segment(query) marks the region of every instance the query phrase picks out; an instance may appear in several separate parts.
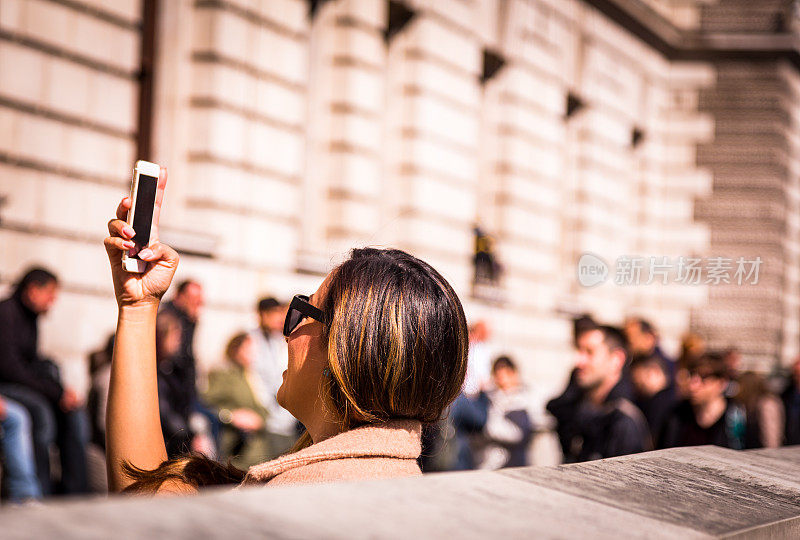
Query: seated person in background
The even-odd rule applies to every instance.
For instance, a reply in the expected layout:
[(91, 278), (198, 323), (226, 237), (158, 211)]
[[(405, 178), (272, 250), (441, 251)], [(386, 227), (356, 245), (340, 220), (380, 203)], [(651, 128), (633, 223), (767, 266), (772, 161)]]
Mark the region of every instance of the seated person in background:
[(253, 374), (254, 341), (247, 333), (241, 333), (234, 336), (228, 343), (226, 349), (227, 367), (210, 372), (208, 388), (205, 398), (206, 403), (219, 410), (219, 417), (223, 425), (220, 448), (220, 458), (224, 459), (231, 458), (234, 465), (240, 468), (246, 468), (269, 459), (271, 455), (268, 438), (265, 429), (268, 413), (257, 397), (255, 386), (259, 383)]
[(178, 320), (166, 311), (158, 314), (155, 329), (155, 341), (157, 372), (158, 406), (164, 443), (169, 456), (176, 456), (191, 451), (211, 455), (215, 453), (211, 441), (191, 420), (193, 409), (193, 396), (186, 391), (182, 376), (175, 377), (175, 362), (181, 362), (180, 354), (181, 348), (181, 326)]
[(93, 352), (89, 356), (89, 374), (91, 385), (87, 402), (87, 406), (91, 423), (91, 442), (104, 450), (105, 446), (105, 418), (114, 341), (113, 333), (106, 342), (103, 348)]
[(800, 355), (795, 360), (792, 366), (792, 371), (786, 388), (782, 394), (782, 399), (784, 404), (785, 418), (785, 445), (796, 445), (800, 444)]
[[(86, 447), (88, 443), (88, 420), (80, 398), (74, 390), (63, 385), (57, 365), (38, 353), (38, 318), (47, 313), (56, 301), (60, 286), (55, 275), (42, 268), (33, 268), (20, 279), (12, 296), (0, 303), (0, 393), (25, 407), (31, 416), (36, 469), (44, 496), (54, 493), (79, 494), (88, 492)], [(61, 468), (61, 483), (54, 490), (50, 476), (50, 445), (55, 441), (58, 445)]]
[[(578, 357), (571, 381), (578, 389), (579, 397), (571, 413), (556, 416), (558, 434), (563, 446), (565, 462), (578, 462), (635, 453), (649, 449), (649, 434), (645, 418), (639, 409), (632, 403), (623, 380), (623, 372), (628, 356), (626, 340), (621, 331), (609, 326), (588, 326), (577, 337)], [(548, 404), (548, 410), (552, 410), (551, 405), (560, 397)]]
[[(738, 390), (734, 400), (745, 407), (746, 417), (745, 448), (773, 448), (781, 446), (784, 438), (784, 411), (782, 402), (778, 397), (768, 390), (766, 380), (762, 375), (748, 371), (738, 376)], [(730, 374), (730, 364), (728, 366)]]
[(487, 392), (489, 403), (487, 418), (483, 431), (474, 442), (477, 469), (497, 469), (505, 467), (520, 467), (528, 464), (527, 453), (534, 427), (528, 410), (531, 406), (530, 397), (521, 383), (516, 365), (508, 356), (501, 356), (494, 361), (491, 372), (495, 388)]
[(278, 456), (289, 450), (297, 440), (297, 420), (285, 409), (278, 404), (276, 399), (277, 391), (282, 383), (282, 374), (288, 367), (287, 344), (282, 332), (288, 306), (271, 297), (267, 297), (260, 300), (257, 305), (259, 327), (249, 332), (254, 344), (255, 352), (253, 361), (252, 374), (258, 377), (258, 384), (253, 385), (253, 390), (257, 393), (256, 397), (269, 414), (266, 420), (266, 431), (269, 442), (270, 459)]
[(6, 399), (0, 396), (0, 452), (3, 458), (3, 480), (11, 503), (22, 503), (29, 500), (41, 499), (42, 494), (35, 468), (30, 417), (26, 409), (21, 405), (11, 400)]
[(646, 355), (642, 356), (635, 356), (631, 364), (630, 372), (635, 392), (635, 403), (644, 414), (648, 424), (653, 444), (657, 443), (660, 439), (660, 435), (665, 421), (675, 405), (676, 401), (674, 387), (669, 384), (669, 374), (661, 359), (654, 355)]
[(473, 438), (482, 432), (487, 420), (489, 402), (485, 390), (490, 381), (490, 358), (487, 343), (489, 339), (489, 327), (485, 321), (479, 321), (469, 326), (468, 334), (469, 338), (468, 363), (464, 384), (461, 392), (452, 405), (448, 414), (448, 421), (454, 429), (455, 460), (450, 466), (450, 470), (471, 470), (476, 468), (476, 460), (473, 451)]
[(735, 449), (743, 449), (746, 426), (746, 416), (742, 407), (725, 398), (724, 391), (728, 384), (728, 372), (723, 358), (717, 353), (704, 353), (699, 357), (689, 359), (687, 367), (688, 398), (678, 403), (665, 423), (659, 447), (666, 448), (682, 446), (715, 445)]

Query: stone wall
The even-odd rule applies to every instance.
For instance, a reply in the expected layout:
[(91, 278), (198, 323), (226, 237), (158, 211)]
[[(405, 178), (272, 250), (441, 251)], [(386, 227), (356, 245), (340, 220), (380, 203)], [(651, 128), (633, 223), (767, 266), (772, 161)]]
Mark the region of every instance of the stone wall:
[[(707, 253), (711, 246), (708, 227), (695, 219), (694, 200), (708, 196), (712, 179), (704, 164), (697, 165), (697, 147), (713, 138), (712, 111), (698, 109), (701, 93), (712, 87), (717, 73), (706, 63), (670, 63), (653, 48), (579, 0), (417, 0), (405, 3), (415, 16), (395, 34), (387, 38), (388, 3), (377, 0), (340, 0), (318, 3), (313, 18), (304, 0), (177, 0), (159, 2), (152, 159), (170, 167), (170, 180), (162, 219), (164, 240), (184, 251), (178, 279), (193, 277), (205, 283), (209, 303), (198, 330), (196, 349), (204, 368), (218, 362), (227, 336), (254, 323), (254, 301), (266, 292), (283, 297), (315, 289), (325, 273), (351, 246), (392, 244), (412, 251), (442, 271), (462, 297), (470, 319), (487, 318), (494, 329), (493, 350), (516, 356), (526, 377), (546, 395), (557, 391), (571, 365), (569, 315), (589, 310), (606, 322), (620, 322), (625, 314), (641, 314), (658, 322), (669, 350), (689, 327), (692, 306), (704, 307), (708, 293), (705, 287), (604, 285), (586, 290), (575, 283), (577, 257), (589, 250), (612, 264), (619, 255), (673, 257)], [(65, 284), (63, 297), (43, 325), (43, 349), (60, 359), (75, 384), (82, 384), (84, 354), (103, 343), (114, 324), (114, 308), (101, 240), (115, 203), (126, 193), (135, 148), (141, 15), (141, 1), (5, 0), (0, 4), (0, 192), (9, 201), (0, 210), (0, 282), (5, 288), (29, 263), (40, 262), (59, 270)], [(472, 294), (472, 225), (478, 221), (494, 236), (505, 277), (491, 294)], [(656, 2), (656, 8), (692, 23), (704, 3)], [(495, 76), (483, 80), (485, 50), (505, 60)], [(584, 105), (568, 116), (569, 95)], [(768, 326), (791, 331), (791, 318)]]
[(714, 88), (703, 93), (700, 104), (702, 109), (716, 118), (714, 142), (699, 147), (698, 162), (713, 172), (713, 194), (698, 203), (696, 214), (699, 219), (708, 223), (711, 230), (711, 250), (716, 254), (734, 259), (743, 256), (748, 259), (761, 258), (763, 262), (758, 286), (739, 286), (735, 283), (710, 288), (708, 305), (695, 311), (693, 326), (708, 337), (712, 347), (723, 347), (735, 344), (741, 349), (751, 367), (768, 370), (778, 358), (787, 364), (799, 353), (800, 305), (798, 244), (800, 240), (800, 202), (798, 128), (800, 78), (795, 68), (784, 62), (731, 62), (717, 62), (718, 81)]

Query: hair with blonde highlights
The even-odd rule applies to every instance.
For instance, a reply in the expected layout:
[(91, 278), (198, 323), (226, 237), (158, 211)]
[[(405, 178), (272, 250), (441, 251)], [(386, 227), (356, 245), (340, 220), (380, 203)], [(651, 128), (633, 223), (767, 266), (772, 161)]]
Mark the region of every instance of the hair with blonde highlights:
[[(353, 250), (349, 259), (332, 271), (327, 291), (320, 306), (327, 322), (323, 336), (327, 346), (329, 375), (321, 391), (327, 393), (346, 429), (392, 419), (412, 419), (427, 423), (438, 421), (461, 390), (467, 369), (468, 343), (467, 323), (460, 300), (448, 282), (430, 265), (401, 250), (365, 248)], [(192, 457), (188, 463), (184, 457), (180, 467), (169, 467), (167, 462), (151, 473), (164, 481), (167, 473), (180, 475), (184, 470), (194, 473), (187, 483), (199, 487), (206, 485), (197, 471), (216, 471), (208, 484), (225, 477), (235, 482), (240, 477), (226, 468), (196, 465), (192, 461), (205, 458)], [(128, 490), (155, 492), (161, 484), (152, 482), (147, 471), (134, 472), (135, 485)], [(305, 432), (295, 445), (295, 451), (311, 444), (310, 436)], [(145, 482), (148, 489), (140, 489)]]
[(325, 336), (328, 342), (328, 360), (333, 381), (330, 387), (332, 401), (349, 426), (398, 418), (415, 419), (427, 424), (440, 419), (444, 410), (458, 395), (466, 372), (468, 348), (467, 326), (462, 306), (456, 294), (444, 278), (428, 264), (400, 250), (354, 249), (349, 259), (334, 270), (322, 308), (329, 322)]

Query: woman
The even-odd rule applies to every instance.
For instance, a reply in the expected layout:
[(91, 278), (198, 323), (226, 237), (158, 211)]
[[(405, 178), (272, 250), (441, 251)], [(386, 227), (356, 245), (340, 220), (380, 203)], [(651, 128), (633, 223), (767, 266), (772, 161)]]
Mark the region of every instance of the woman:
[[(271, 485), (418, 475), (421, 424), (438, 420), (462, 386), (467, 364), (467, 328), (462, 306), (450, 285), (429, 265), (399, 250), (354, 249), (350, 258), (331, 272), (310, 298), (296, 296), (291, 302), (284, 329), (288, 345), (288, 368), (277, 394), (278, 403), (292, 413), (307, 429), (292, 453), (251, 468), (246, 474), (198, 456), (168, 462), (159, 426), (155, 361), (155, 322), (159, 301), (168, 288), (178, 264), (178, 253), (157, 241), (138, 255), (150, 264), (144, 274), (129, 274), (121, 268), (121, 252), (132, 247), (133, 230), (123, 221), (132, 203), (125, 197), (117, 209), (117, 219), (111, 221), (106, 242), (119, 310), (107, 420), (107, 443), (110, 486), (112, 491), (193, 492), (206, 485), (243, 481), (247, 484), (267, 483)], [(162, 170), (153, 221), (158, 222), (166, 175)], [(158, 238), (156, 226), (152, 237)]]
[(745, 436), (745, 448), (773, 448), (781, 446), (784, 436), (784, 411), (783, 404), (780, 399), (769, 391), (764, 377), (754, 372), (746, 372), (739, 377), (738, 392), (734, 399), (745, 407), (747, 422)]
[(255, 351), (255, 343), (248, 333), (238, 333), (228, 342), (225, 353), (227, 364), (226, 368), (213, 371), (209, 374), (208, 390), (204, 396), (206, 403), (218, 410), (220, 419), (223, 424), (220, 453), (223, 458), (231, 458), (232, 463), (238, 467), (248, 467), (264, 461), (270, 456), (269, 440), (265, 428), (268, 412), (256, 396), (258, 395), (254, 387), (260, 383), (256, 375), (251, 368)]

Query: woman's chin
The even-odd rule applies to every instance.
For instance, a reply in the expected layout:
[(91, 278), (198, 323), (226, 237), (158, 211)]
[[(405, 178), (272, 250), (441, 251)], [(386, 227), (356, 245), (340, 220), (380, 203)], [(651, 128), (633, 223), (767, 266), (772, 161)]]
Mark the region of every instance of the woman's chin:
[(285, 409), (286, 409), (286, 405), (284, 399), (283, 400), (284, 394), (284, 384), (281, 384), (281, 385), (277, 391), (276, 396), (276, 400), (279, 405)]

